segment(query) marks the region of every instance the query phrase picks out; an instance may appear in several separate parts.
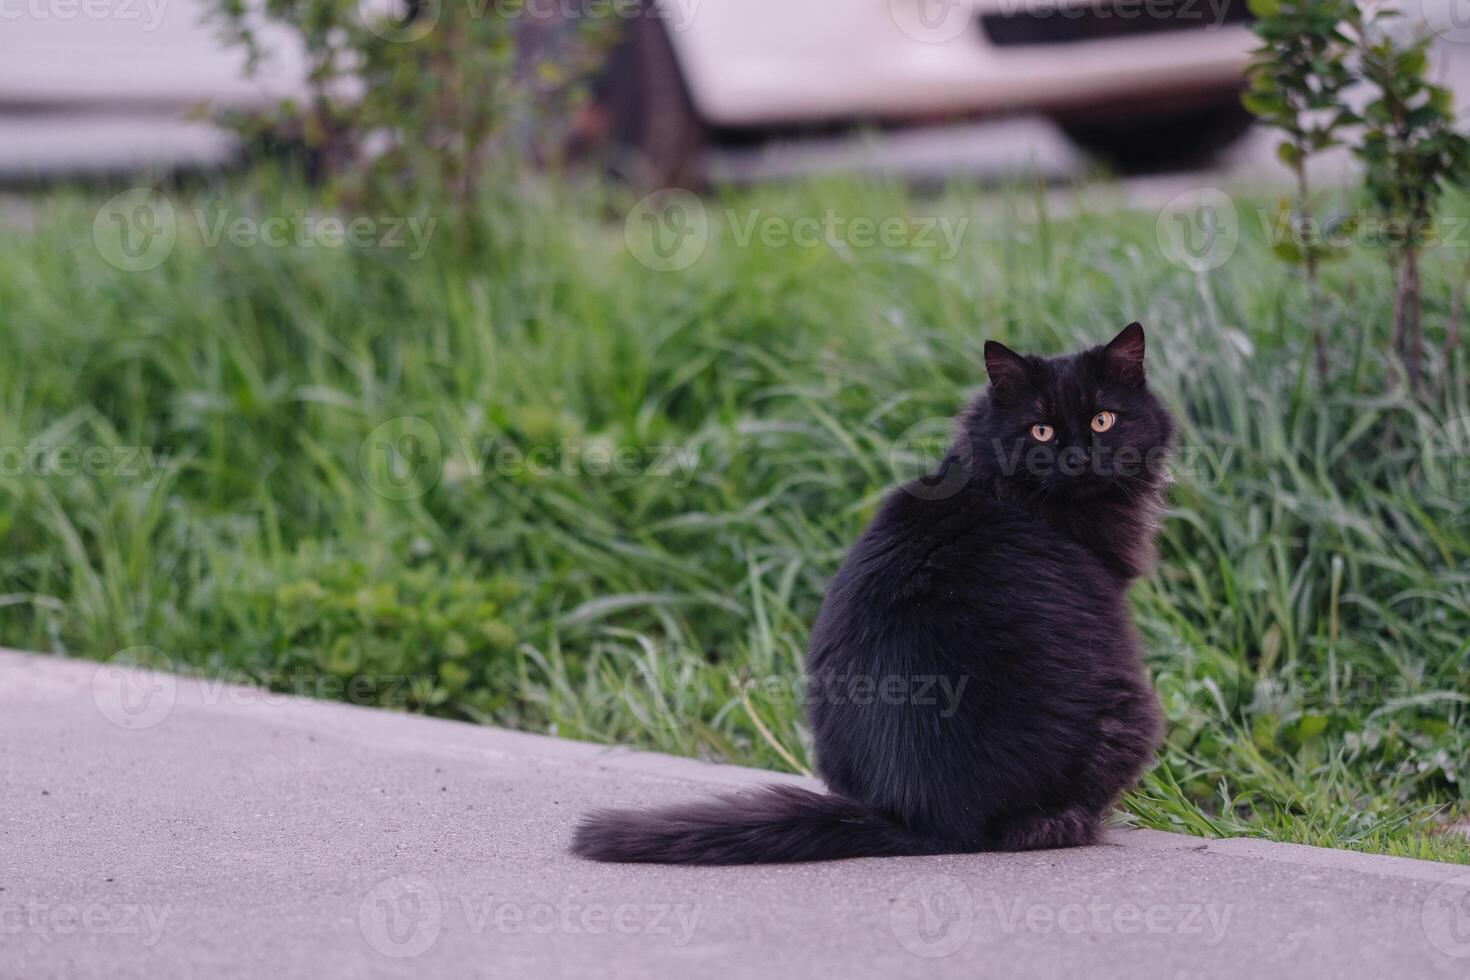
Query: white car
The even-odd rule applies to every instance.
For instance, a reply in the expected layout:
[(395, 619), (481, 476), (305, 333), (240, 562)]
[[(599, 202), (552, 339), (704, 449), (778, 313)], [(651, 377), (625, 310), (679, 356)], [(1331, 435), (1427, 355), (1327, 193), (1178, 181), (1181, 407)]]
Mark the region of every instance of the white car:
[(711, 139), (857, 123), (890, 123), (1021, 110), (1046, 111), (1078, 142), (1127, 166), (1162, 164), (1216, 150), (1243, 131), (1250, 120), (1237, 101), (1254, 39), (1243, 0), (685, 0), (654, 0), (650, 15), (630, 17), (599, 94), (611, 140), (636, 153), (662, 179), (686, 178), (698, 151)]
[[(1215, 149), (1244, 128), (1247, 119), (1236, 98), (1253, 38), (1245, 24), (1245, 0), (355, 0), (364, 15), (387, 9), (412, 18), (416, 10), (463, 2), (484, 14), (521, 9), (543, 18), (622, 17), (623, 39), (610, 54), (588, 129), (643, 165), (640, 181), (697, 180), (700, 151), (709, 143), (864, 124), (921, 121), (1015, 110), (1042, 110), (1055, 116), (1076, 139), (1129, 165), (1170, 163), (1195, 151)], [(223, 48), (215, 30), (200, 21), (213, 0), (99, 0), (95, 3), (0, 2), (0, 175), (218, 162), (232, 153), (229, 135), (187, 114), (192, 105), (255, 107), (300, 92), (307, 67), (296, 38), (276, 24), (262, 32), (271, 59), (259, 76), (245, 78), (241, 51)]]
[(0, 0), (0, 179), (50, 177), (65, 174), (144, 170), (216, 165), (233, 157), (234, 137), (191, 112), (199, 104), (215, 109), (260, 107), (300, 91), (306, 67), (300, 48), (287, 31), (271, 30), (265, 36), (273, 55), (270, 70), (253, 79), (245, 77), (243, 52), (223, 46), (214, 27), (202, 22), (211, 0)]

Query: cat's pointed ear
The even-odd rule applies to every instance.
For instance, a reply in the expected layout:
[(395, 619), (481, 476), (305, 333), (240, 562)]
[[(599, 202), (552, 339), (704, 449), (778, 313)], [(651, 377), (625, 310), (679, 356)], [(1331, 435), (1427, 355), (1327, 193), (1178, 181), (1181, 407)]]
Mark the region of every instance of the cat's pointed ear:
[(1025, 386), (1027, 375), (1027, 364), (1023, 357), (999, 342), (987, 340), (984, 345), (984, 356), (993, 396), (1002, 401), (1012, 398), (1019, 394)]
[(1106, 345), (1104, 352), (1107, 374), (1109, 378), (1123, 384), (1140, 385), (1145, 381), (1144, 359), (1145, 355), (1145, 335), (1140, 323), (1132, 322)]

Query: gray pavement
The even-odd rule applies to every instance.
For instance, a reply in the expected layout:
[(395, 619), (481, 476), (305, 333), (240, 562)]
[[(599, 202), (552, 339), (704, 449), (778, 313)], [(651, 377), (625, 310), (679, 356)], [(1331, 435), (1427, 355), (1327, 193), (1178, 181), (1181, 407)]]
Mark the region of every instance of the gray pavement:
[(1149, 831), (1117, 830), (1103, 846), (1067, 851), (898, 859), (731, 869), (603, 866), (574, 860), (564, 851), (576, 814), (596, 804), (652, 805), (789, 777), (281, 695), (80, 661), (0, 652), (0, 978), (261, 976), (746, 977), (1460, 977), (1470, 976), (1470, 868), (1247, 840), (1211, 841)]

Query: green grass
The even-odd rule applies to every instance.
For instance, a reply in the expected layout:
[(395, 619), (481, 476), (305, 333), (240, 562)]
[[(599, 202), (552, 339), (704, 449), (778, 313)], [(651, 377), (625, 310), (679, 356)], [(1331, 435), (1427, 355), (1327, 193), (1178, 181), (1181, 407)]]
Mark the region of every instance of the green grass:
[[(1170, 726), (1162, 761), (1125, 805), (1131, 822), (1207, 835), (1240, 833), (1470, 863), (1470, 845), (1435, 829), (1469, 810), (1470, 504), (1424, 470), (1422, 445), (1443, 423), (1470, 415), (1465, 357), (1429, 356), (1434, 393), (1420, 406), (1384, 385), (1389, 286), (1380, 256), (1364, 250), (1328, 268), (1320, 302), (1276, 262), (1248, 210), (1235, 257), (1206, 275), (1180, 270), (1159, 253), (1153, 213), (1049, 215), (1031, 193), (914, 195), (899, 186), (840, 182), (732, 192), (710, 203), (716, 240), (688, 271), (649, 271), (624, 246), (621, 203), (585, 189), (560, 198), (528, 184), (471, 217), (444, 213), (428, 254), (413, 261), (404, 249), (205, 245), (190, 213), (268, 216), (304, 208), (306, 197), (249, 187), (172, 194), (183, 220), (176, 250), (155, 270), (129, 274), (106, 263), (92, 241), (97, 201), (76, 193), (48, 197), (36, 232), (0, 237), (0, 463), (0, 644), (87, 657), (149, 659), (304, 692), (785, 770), (811, 766), (797, 685), (805, 636), (825, 582), (887, 488), (917, 466), (920, 446), (983, 380), (983, 340), (1048, 352), (1105, 339), (1134, 317), (1150, 327), (1150, 376), (1180, 416), (1186, 463), (1172, 492), (1158, 573), (1134, 589), (1134, 610)], [(958, 255), (918, 246), (807, 247), (736, 242), (722, 209), (737, 215), (972, 216)], [(1438, 344), (1462, 257), (1447, 248), (1425, 260), (1428, 338)], [(407, 500), (382, 470), (381, 441), (432, 456), (439, 478)], [(28, 444), (107, 452), (89, 473), (62, 475), (15, 459)], [(1334, 365), (1327, 384), (1311, 377), (1306, 322), (1326, 324)], [(139, 446), (166, 462), (132, 475), (120, 463)]]

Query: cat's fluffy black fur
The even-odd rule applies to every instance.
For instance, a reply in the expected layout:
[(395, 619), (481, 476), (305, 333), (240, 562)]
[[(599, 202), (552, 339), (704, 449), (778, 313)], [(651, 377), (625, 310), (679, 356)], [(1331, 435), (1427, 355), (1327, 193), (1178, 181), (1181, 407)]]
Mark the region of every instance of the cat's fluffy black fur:
[[(1125, 590), (1151, 563), (1174, 424), (1145, 382), (1143, 329), (1135, 322), (1106, 345), (1061, 358), (1023, 357), (992, 341), (984, 348), (990, 387), (959, 416), (953, 448), (937, 471), (890, 494), (831, 582), (811, 635), (807, 661), (809, 711), (818, 767), (829, 794), (784, 785), (655, 811), (599, 811), (586, 816), (575, 832), (574, 852), (601, 861), (730, 864), (1073, 846), (1093, 841), (1110, 806), (1148, 766), (1161, 734), (1161, 717), (1126, 613)], [(1100, 411), (1115, 417), (1104, 433), (1092, 429)]]

